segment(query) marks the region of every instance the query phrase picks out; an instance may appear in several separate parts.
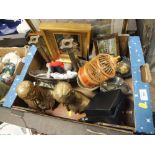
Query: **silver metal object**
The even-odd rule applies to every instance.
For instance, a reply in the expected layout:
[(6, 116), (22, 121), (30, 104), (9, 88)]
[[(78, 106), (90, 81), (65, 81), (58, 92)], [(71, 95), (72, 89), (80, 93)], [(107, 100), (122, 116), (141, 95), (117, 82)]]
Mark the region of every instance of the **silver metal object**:
[(123, 93), (127, 95), (132, 94), (131, 90), (128, 85), (122, 78), (118, 77), (115, 77), (111, 79), (102, 83), (100, 86), (100, 90), (104, 92), (112, 90), (120, 89)]

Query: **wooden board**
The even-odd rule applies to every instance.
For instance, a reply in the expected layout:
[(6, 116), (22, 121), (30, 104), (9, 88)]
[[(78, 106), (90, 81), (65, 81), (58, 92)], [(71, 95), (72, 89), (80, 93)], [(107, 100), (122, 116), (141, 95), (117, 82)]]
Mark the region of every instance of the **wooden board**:
[(45, 30), (60, 31), (64, 32), (68, 31), (73, 32), (89, 32), (91, 29), (91, 25), (89, 24), (69, 23), (57, 23), (47, 22), (43, 22), (45, 23), (41, 23), (39, 28)]

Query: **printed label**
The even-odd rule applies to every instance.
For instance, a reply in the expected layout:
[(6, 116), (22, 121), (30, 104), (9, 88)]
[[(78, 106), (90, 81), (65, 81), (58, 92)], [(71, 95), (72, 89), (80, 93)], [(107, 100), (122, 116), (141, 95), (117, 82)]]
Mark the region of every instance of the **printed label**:
[(140, 95), (140, 99), (143, 101), (148, 101), (148, 99), (147, 90), (145, 89), (140, 89), (139, 91)]
[(138, 105), (140, 108), (147, 109), (148, 107), (147, 103), (145, 102), (143, 103), (139, 103)]

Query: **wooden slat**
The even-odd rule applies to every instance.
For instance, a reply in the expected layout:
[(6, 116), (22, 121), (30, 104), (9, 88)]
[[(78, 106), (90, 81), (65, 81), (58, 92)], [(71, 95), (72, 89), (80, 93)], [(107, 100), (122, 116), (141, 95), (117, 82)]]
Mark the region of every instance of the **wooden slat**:
[(65, 32), (69, 30), (69, 32), (87, 32), (88, 30), (88, 33), (91, 29), (91, 25), (90, 24), (86, 24), (72, 23), (58, 23), (44, 22), (46, 23), (42, 23), (40, 24), (40, 28), (41, 30), (45, 30), (60, 31)]

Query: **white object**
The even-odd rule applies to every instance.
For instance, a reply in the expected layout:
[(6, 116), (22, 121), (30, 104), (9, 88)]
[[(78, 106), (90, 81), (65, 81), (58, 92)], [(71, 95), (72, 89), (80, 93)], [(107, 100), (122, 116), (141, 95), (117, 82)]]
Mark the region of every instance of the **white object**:
[(139, 91), (140, 95), (140, 99), (143, 101), (148, 101), (148, 99), (147, 90), (145, 89), (140, 89)]
[(17, 65), (21, 59), (20, 58), (16, 53), (16, 50), (15, 52), (11, 52), (5, 55), (2, 59), (2, 63), (9, 63), (7, 62), (12, 63), (16, 65)]
[(0, 135), (32, 135), (32, 133), (30, 129), (25, 128), (10, 124), (6, 123), (2, 123), (0, 126)]
[(55, 72), (57, 73), (51, 73), (51, 77), (53, 77), (55, 79), (62, 79), (66, 80), (67, 79), (71, 79), (77, 76), (77, 72), (70, 71), (66, 71), (68, 72), (64, 74), (59, 73)]
[(27, 33), (30, 29), (30, 28), (26, 21), (24, 20), (22, 20), (21, 24), (18, 25), (17, 28), (18, 33)]

